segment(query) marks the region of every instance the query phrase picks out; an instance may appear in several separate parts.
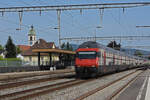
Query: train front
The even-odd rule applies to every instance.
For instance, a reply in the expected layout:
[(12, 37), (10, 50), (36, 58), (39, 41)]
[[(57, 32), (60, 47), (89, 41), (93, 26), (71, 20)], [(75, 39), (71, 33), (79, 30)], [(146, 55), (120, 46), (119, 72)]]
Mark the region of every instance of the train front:
[(77, 48), (76, 55), (76, 59), (75, 63), (76, 67), (76, 75), (79, 77), (86, 77), (93, 76), (97, 75), (98, 71), (99, 62), (100, 56), (99, 58), (100, 54), (99, 49), (97, 48), (79, 48), (78, 50)]

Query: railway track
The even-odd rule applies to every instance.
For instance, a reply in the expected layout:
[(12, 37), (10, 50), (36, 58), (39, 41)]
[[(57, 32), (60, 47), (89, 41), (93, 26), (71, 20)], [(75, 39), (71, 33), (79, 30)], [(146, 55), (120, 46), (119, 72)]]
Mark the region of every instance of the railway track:
[[(40, 94), (41, 95), (46, 92), (50, 92), (56, 90), (60, 88), (60, 85), (68, 84), (67, 85), (70, 83), (74, 83), (78, 80), (70, 80), (72, 81), (68, 81), (55, 84), (49, 85), (44, 86), (30, 89), (25, 90), (12, 93), (3, 95), (0, 96), (0, 99), (4, 99), (8, 100), (6, 99), (17, 100), (22, 100), (33, 97)], [(34, 91), (38, 91), (39, 92), (34, 92)], [(54, 88), (51, 88), (52, 87)], [(41, 91), (42, 90), (44, 91)], [(27, 95), (24, 95), (25, 94)]]
[[(42, 100), (40, 99), (33, 99), (35, 98), (43, 96), (50, 93), (50, 94), (52, 93), (56, 93), (54, 92), (59, 91), (63, 90), (62, 91), (68, 88), (77, 87), (75, 86), (80, 86), (81, 84), (93, 82), (94, 80), (98, 80), (96, 79), (81, 80), (79, 79), (70, 79), (62, 81), (59, 80), (62, 80), (62, 79), (54, 79), (54, 81), (58, 81), (58, 80), (60, 81), (58, 82), (42, 86), (29, 88), (24, 90), (18, 91), (13, 92), (0, 95), (0, 100), (2, 99), (3, 100), (28, 100), (32, 99), (37, 100)], [(114, 84), (123, 79), (128, 78), (126, 77), (131, 76), (136, 73), (140, 71), (133, 71), (128, 74), (124, 75), (125, 76), (118, 78), (120, 79), (117, 79), (112, 82), (106, 84), (97, 88), (92, 90), (92, 89), (88, 92), (83, 94), (78, 97), (74, 97), (77, 98), (73, 100), (82, 100), (89, 97), (99, 91), (103, 90), (108, 87)], [(116, 94), (113, 94), (106, 99), (111, 100), (111, 97), (113, 97), (118, 93), (117, 90), (119, 91), (118, 88), (115, 92)], [(97, 79), (99, 79), (110, 76), (112, 75), (107, 75), (99, 78)], [(52, 80), (50, 81), (49, 82), (49, 83), (53, 81)]]
[(22, 91), (12, 93), (3, 95), (0, 96), (0, 99), (6, 100), (10, 99), (8, 100), (23, 100), (32, 98), (40, 95), (45, 95), (43, 94), (49, 93), (63, 89), (71, 87), (77, 85), (82, 84), (86, 82), (92, 81), (94, 79), (88, 80), (78, 80), (74, 79), (76, 80), (72, 80), (59, 83), (50, 85), (48, 85), (36, 88), (29, 89)]
[(7, 89), (21, 86), (25, 85), (29, 85), (41, 82), (44, 82), (57, 80), (68, 77), (74, 77), (75, 75), (74, 74), (76, 73), (63, 73), (63, 74), (52, 76), (49, 75), (44, 77), (44, 76), (39, 78), (35, 77), (37, 78), (33, 77), (29, 79), (22, 79), (16, 82), (9, 82), (5, 81), (7, 82), (3, 81), (3, 84), (0, 85), (0, 90), (5, 89)]
[[(118, 79), (108, 83), (104, 85), (92, 90), (85, 93), (76, 98), (75, 100), (85, 100), (83, 99), (89, 100), (91, 99), (87, 99), (89, 97), (97, 93), (98, 92), (102, 91), (107, 88), (113, 86), (113, 84), (117, 83), (118, 82), (123, 80), (124, 79), (129, 77), (130, 76), (131, 76), (136, 73), (139, 72), (137, 69), (137, 71), (130, 73)], [(109, 96), (106, 98), (104, 99), (107, 100), (111, 100), (116, 96), (125, 88), (138, 77), (138, 75), (140, 75), (143, 71), (139, 73), (124, 85), (119, 88), (120, 89), (115, 90), (115, 92), (114, 92)]]
[[(35, 75), (36, 76), (31, 75), (31, 77), (27, 76), (29, 77), (24, 76), (26, 77), (20, 77), (16, 79), (18, 80), (12, 80), (12, 77), (9, 81), (8, 79), (6, 80), (1, 80), (0, 83), (1, 83), (0, 86), (0, 100), (5, 100), (3, 99), (10, 100), (9, 98), (19, 95), (35, 90), (35, 91), (43, 88), (43, 89), (48, 87), (51, 86), (55, 86), (53, 85), (49, 85), (41, 87), (39, 87), (36, 85), (46, 83), (53, 83), (51, 82), (58, 83), (54, 81), (64, 80), (62, 79), (67, 79), (69, 77), (75, 77), (75, 75), (74, 71), (70, 71), (72, 72), (62, 72), (58, 74), (54, 73), (49, 75), (45, 74), (41, 75), (43, 76)], [(24, 90), (24, 88), (33, 86), (35, 86), (33, 85), (37, 86), (35, 87), (31, 89)], [(12, 90), (14, 90), (17, 92), (12, 92)]]

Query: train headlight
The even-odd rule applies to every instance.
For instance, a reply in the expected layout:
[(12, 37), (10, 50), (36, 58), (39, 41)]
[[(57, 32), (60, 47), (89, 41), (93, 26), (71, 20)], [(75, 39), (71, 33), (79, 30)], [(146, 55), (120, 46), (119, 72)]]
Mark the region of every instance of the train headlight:
[(95, 67), (93, 64), (91, 67)]

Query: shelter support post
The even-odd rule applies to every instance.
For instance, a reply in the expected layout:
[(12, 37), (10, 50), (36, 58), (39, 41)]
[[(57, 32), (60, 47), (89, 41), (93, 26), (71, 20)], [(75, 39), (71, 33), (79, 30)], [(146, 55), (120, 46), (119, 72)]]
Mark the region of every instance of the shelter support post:
[(40, 66), (40, 52), (38, 52), (38, 66)]
[(49, 62), (50, 68), (52, 65), (52, 55), (53, 54), (49, 53), (49, 60), (50, 58)]

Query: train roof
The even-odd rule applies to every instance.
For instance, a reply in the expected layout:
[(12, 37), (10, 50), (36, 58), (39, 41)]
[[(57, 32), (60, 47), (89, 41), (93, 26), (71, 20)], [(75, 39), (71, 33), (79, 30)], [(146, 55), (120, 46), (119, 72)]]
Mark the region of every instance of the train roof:
[(143, 58), (132, 55), (130, 55), (126, 53), (116, 50), (113, 49), (101, 44), (94, 41), (88, 41), (86, 42), (85, 42), (78, 46), (80, 47), (77, 48), (100, 48), (106, 50), (108, 52), (116, 54), (119, 54), (123, 56), (131, 57), (135, 59), (141, 59), (145, 60)]

